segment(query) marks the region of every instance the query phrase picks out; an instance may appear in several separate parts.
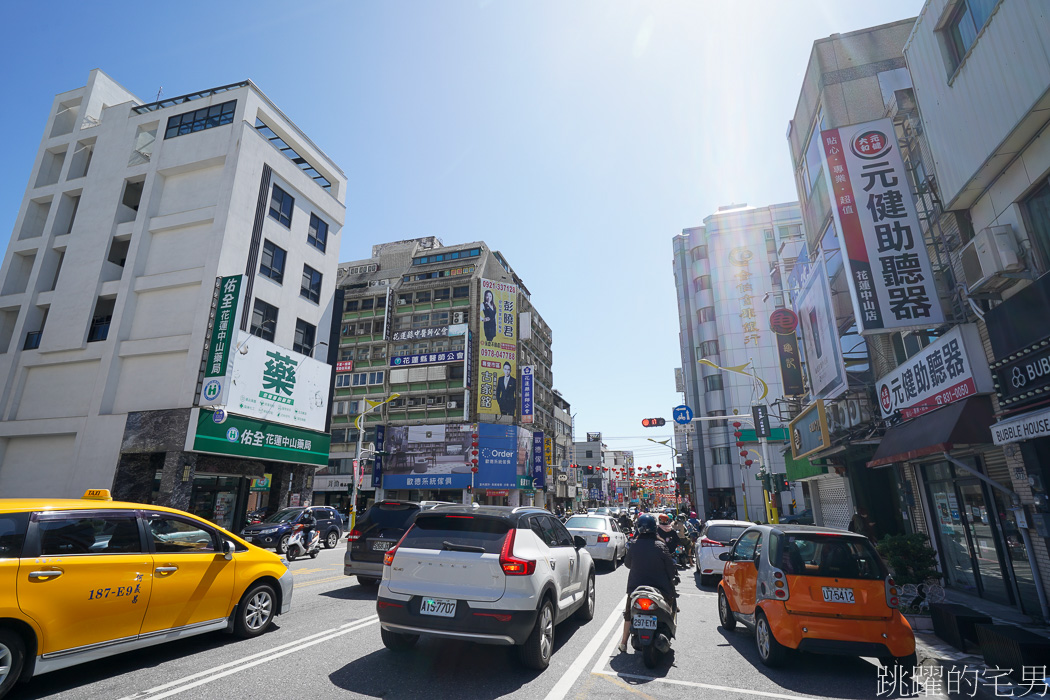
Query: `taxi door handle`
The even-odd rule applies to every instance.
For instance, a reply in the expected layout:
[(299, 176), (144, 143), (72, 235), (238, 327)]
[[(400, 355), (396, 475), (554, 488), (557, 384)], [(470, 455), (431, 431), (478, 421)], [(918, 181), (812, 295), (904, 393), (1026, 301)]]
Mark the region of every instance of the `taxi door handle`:
[(155, 570), (156, 573), (173, 573), (178, 570), (178, 566), (163, 566), (161, 567), (156, 567)]
[(45, 579), (56, 578), (64, 573), (62, 570), (47, 570), (45, 571), (33, 571), (29, 573), (29, 579)]

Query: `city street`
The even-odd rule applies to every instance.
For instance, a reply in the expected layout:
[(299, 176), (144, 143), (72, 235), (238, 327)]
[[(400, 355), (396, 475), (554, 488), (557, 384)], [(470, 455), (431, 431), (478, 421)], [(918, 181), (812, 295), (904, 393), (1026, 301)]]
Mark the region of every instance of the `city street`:
[(876, 698), (878, 664), (874, 660), (799, 655), (780, 670), (767, 669), (759, 662), (752, 637), (740, 629), (728, 634), (719, 628), (714, 589), (699, 587), (687, 570), (680, 586), (682, 612), (671, 658), (654, 671), (646, 669), (639, 654), (618, 654), (615, 648), (620, 633), (627, 569), (598, 572), (596, 616), (592, 622), (582, 626), (570, 620), (555, 629), (556, 648), (550, 668), (541, 673), (524, 670), (511, 650), (424, 638), (411, 652), (395, 653), (383, 648), (375, 613), (376, 589), (363, 587), (341, 573), (344, 543), (334, 550), (323, 550), (316, 560), (299, 560), (290, 565), (297, 578), (292, 610), (279, 618), (273, 631), (246, 642), (221, 632), (163, 645), (44, 675), (15, 690), (10, 698), (101, 698), (149, 700), (171, 697), (215, 698), (284, 697), (322, 698), (342, 696), (397, 698), (564, 698), (602, 700), (614, 698)]

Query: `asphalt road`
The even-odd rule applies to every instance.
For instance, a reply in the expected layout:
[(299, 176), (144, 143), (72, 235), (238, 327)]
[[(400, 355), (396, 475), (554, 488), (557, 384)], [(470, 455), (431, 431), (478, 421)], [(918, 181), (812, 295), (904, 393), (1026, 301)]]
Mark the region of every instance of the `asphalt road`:
[(557, 700), (777, 698), (813, 697), (854, 699), (878, 697), (878, 665), (874, 660), (796, 655), (784, 669), (767, 669), (759, 662), (752, 637), (739, 627), (732, 634), (719, 629), (714, 588), (700, 588), (689, 571), (683, 572), (679, 634), (662, 666), (650, 672), (636, 653), (619, 654), (615, 648), (621, 630), (627, 570), (598, 571), (596, 617), (588, 624), (567, 621), (556, 629), (556, 650), (550, 667), (542, 673), (522, 669), (511, 649), (423, 638), (412, 651), (395, 653), (382, 646), (375, 614), (375, 590), (342, 575), (343, 542), (338, 549), (324, 550), (316, 560), (300, 560), (291, 564), (296, 580), (292, 611), (278, 618), (271, 632), (247, 641), (218, 632), (174, 642), (41, 676), (13, 691), (9, 698), (117, 699), (154, 700), (170, 697), (222, 699), (284, 697), (319, 699), (336, 697), (409, 698), (520, 698)]

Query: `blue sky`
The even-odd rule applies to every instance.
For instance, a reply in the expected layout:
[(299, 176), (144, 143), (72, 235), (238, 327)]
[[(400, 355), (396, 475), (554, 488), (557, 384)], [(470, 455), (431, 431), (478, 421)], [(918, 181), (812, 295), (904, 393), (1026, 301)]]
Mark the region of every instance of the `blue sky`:
[(639, 463), (669, 462), (667, 450), (645, 442), (645, 437), (668, 437), (671, 431), (641, 429), (643, 416), (669, 416), (677, 400), (672, 371), (680, 362), (670, 238), (729, 203), (767, 205), (796, 199), (786, 136), (814, 39), (915, 16), (922, 0), (515, 0), (234, 1), (151, 3), (53, 1), (12, 3), (5, 9), (7, 31), (0, 53), (7, 68), (0, 124), (8, 144), (0, 181), (0, 240), (7, 245), (54, 94), (84, 85), (91, 68), (100, 68), (145, 101), (153, 101), (159, 88), (169, 97), (250, 78), (344, 170), (349, 180), (340, 260), (367, 258), (374, 243), (435, 234), (448, 244), (482, 239), (503, 253), (531, 290), (533, 302), (554, 331), (554, 382), (577, 413), (577, 433), (601, 431), (613, 449), (636, 449)]

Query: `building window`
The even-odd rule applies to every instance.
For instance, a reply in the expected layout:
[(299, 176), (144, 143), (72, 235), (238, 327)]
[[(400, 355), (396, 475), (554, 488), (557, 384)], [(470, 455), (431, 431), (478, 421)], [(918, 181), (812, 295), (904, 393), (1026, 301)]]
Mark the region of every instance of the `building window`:
[(260, 266), (260, 273), (278, 283), (282, 283), (287, 251), (267, 240), (263, 244)]
[(236, 100), (169, 117), (164, 138), (167, 139), (232, 123), (236, 107)]
[(705, 391), (719, 391), (723, 389), (723, 383), (721, 375), (713, 375), (705, 377), (704, 378)]
[(810, 196), (817, 183), (819, 177), (822, 173), (821, 144), (821, 132), (825, 127), (824, 116), (821, 110), (814, 125), (803, 157), (804, 161), (803, 166), (805, 170), (804, 177), (804, 184), (807, 197)]
[(726, 447), (716, 447), (712, 448), (712, 459), (714, 464), (732, 464), (732, 457), (730, 449), (727, 445)]
[(385, 371), (369, 372), (368, 385), (379, 385), (383, 384), (385, 375)]
[(697, 277), (694, 281), (694, 292), (711, 289), (711, 279), (710, 275), (704, 275)]
[(420, 291), (415, 293), (415, 303), (427, 302), (431, 302), (431, 291), (427, 290), (428, 291)]
[(802, 239), (802, 229), (801, 225), (788, 225), (778, 227), (780, 237), (782, 241), (787, 240)]
[(278, 311), (277, 307), (271, 305), (260, 299), (256, 298), (254, 303), (253, 310), (252, 319), (249, 332), (254, 335), (269, 341), (273, 341), (275, 336), (275, 331), (278, 315)]
[(360, 301), (355, 299), (353, 300), (346, 300), (344, 304), (344, 312), (348, 312), (355, 311), (359, 310)]
[(300, 296), (309, 300), (315, 303), (319, 303), (322, 283), (322, 273), (304, 264), (301, 287)]
[(952, 63), (950, 67), (950, 72), (954, 73), (963, 60), (976, 39), (978, 34), (989, 18), (997, 0), (958, 0), (952, 15), (941, 31), (947, 44)]
[(328, 224), (315, 215), (311, 213), (308, 236), (308, 242), (322, 252), (326, 252), (326, 248), (328, 233)]
[(381, 360), (386, 358), (386, 344), (381, 344), (372, 347), (372, 351), (371, 356), (373, 360)]
[(1029, 238), (1035, 250), (1044, 270), (1050, 269), (1050, 181), (1046, 181), (1031, 194), (1020, 203)]
[(702, 357), (709, 357), (719, 355), (719, 345), (718, 340), (710, 340), (701, 342), (700, 350), (702, 354)]
[(702, 307), (698, 312), (698, 318), (700, 323), (713, 322), (715, 319), (715, 310), (713, 306), (709, 306), (707, 307)]
[(294, 198), (275, 184), (272, 188), (272, 194), (269, 212), (270, 216), (285, 226), (290, 228), (294, 204)]
[(708, 257), (708, 247), (705, 245), (701, 245), (692, 249), (691, 253), (693, 262), (696, 262), (702, 260), (706, 260)]
[(433, 290), (433, 297), (434, 301), (445, 301), (450, 299), (450, 288), (445, 288), (443, 289), (439, 289)]
[(585, 457), (589, 459), (594, 457), (593, 456), (593, 451), (591, 450), (586, 450), (585, 453)]
[(375, 299), (375, 307), (378, 311), (378, 309), (384, 309), (386, 306), (386, 296), (380, 296)]
[(370, 298), (361, 299), (360, 310), (372, 310), (374, 306), (375, 299), (370, 297)]
[(315, 326), (306, 322), (301, 319), (297, 319), (293, 344), (293, 350), (305, 355), (311, 356), (314, 348), (316, 328)]
[(775, 241), (774, 232), (772, 229), (764, 229), (763, 232), (764, 239), (767, 241)]
[(97, 316), (93, 318), (89, 328), (87, 342), (96, 342), (106, 340), (112, 319), (111, 315)]
[(314, 168), (306, 159), (301, 156), (290, 146), (266, 125), (261, 119), (256, 117), (255, 128), (265, 138), (280, 152), (299, 167), (303, 172), (326, 191), (330, 191), (331, 183)]
[(465, 286), (457, 286), (452, 288), (452, 296), (454, 299), (467, 298), (469, 297), (469, 286), (463, 285)]
[(785, 305), (784, 293), (777, 293), (773, 295), (774, 306), (777, 308), (783, 308)]
[(367, 382), (368, 373), (356, 373), (352, 375), (352, 386), (365, 386)]
[(335, 380), (335, 386), (338, 388), (345, 388), (350, 386), (351, 374), (337, 374)]

